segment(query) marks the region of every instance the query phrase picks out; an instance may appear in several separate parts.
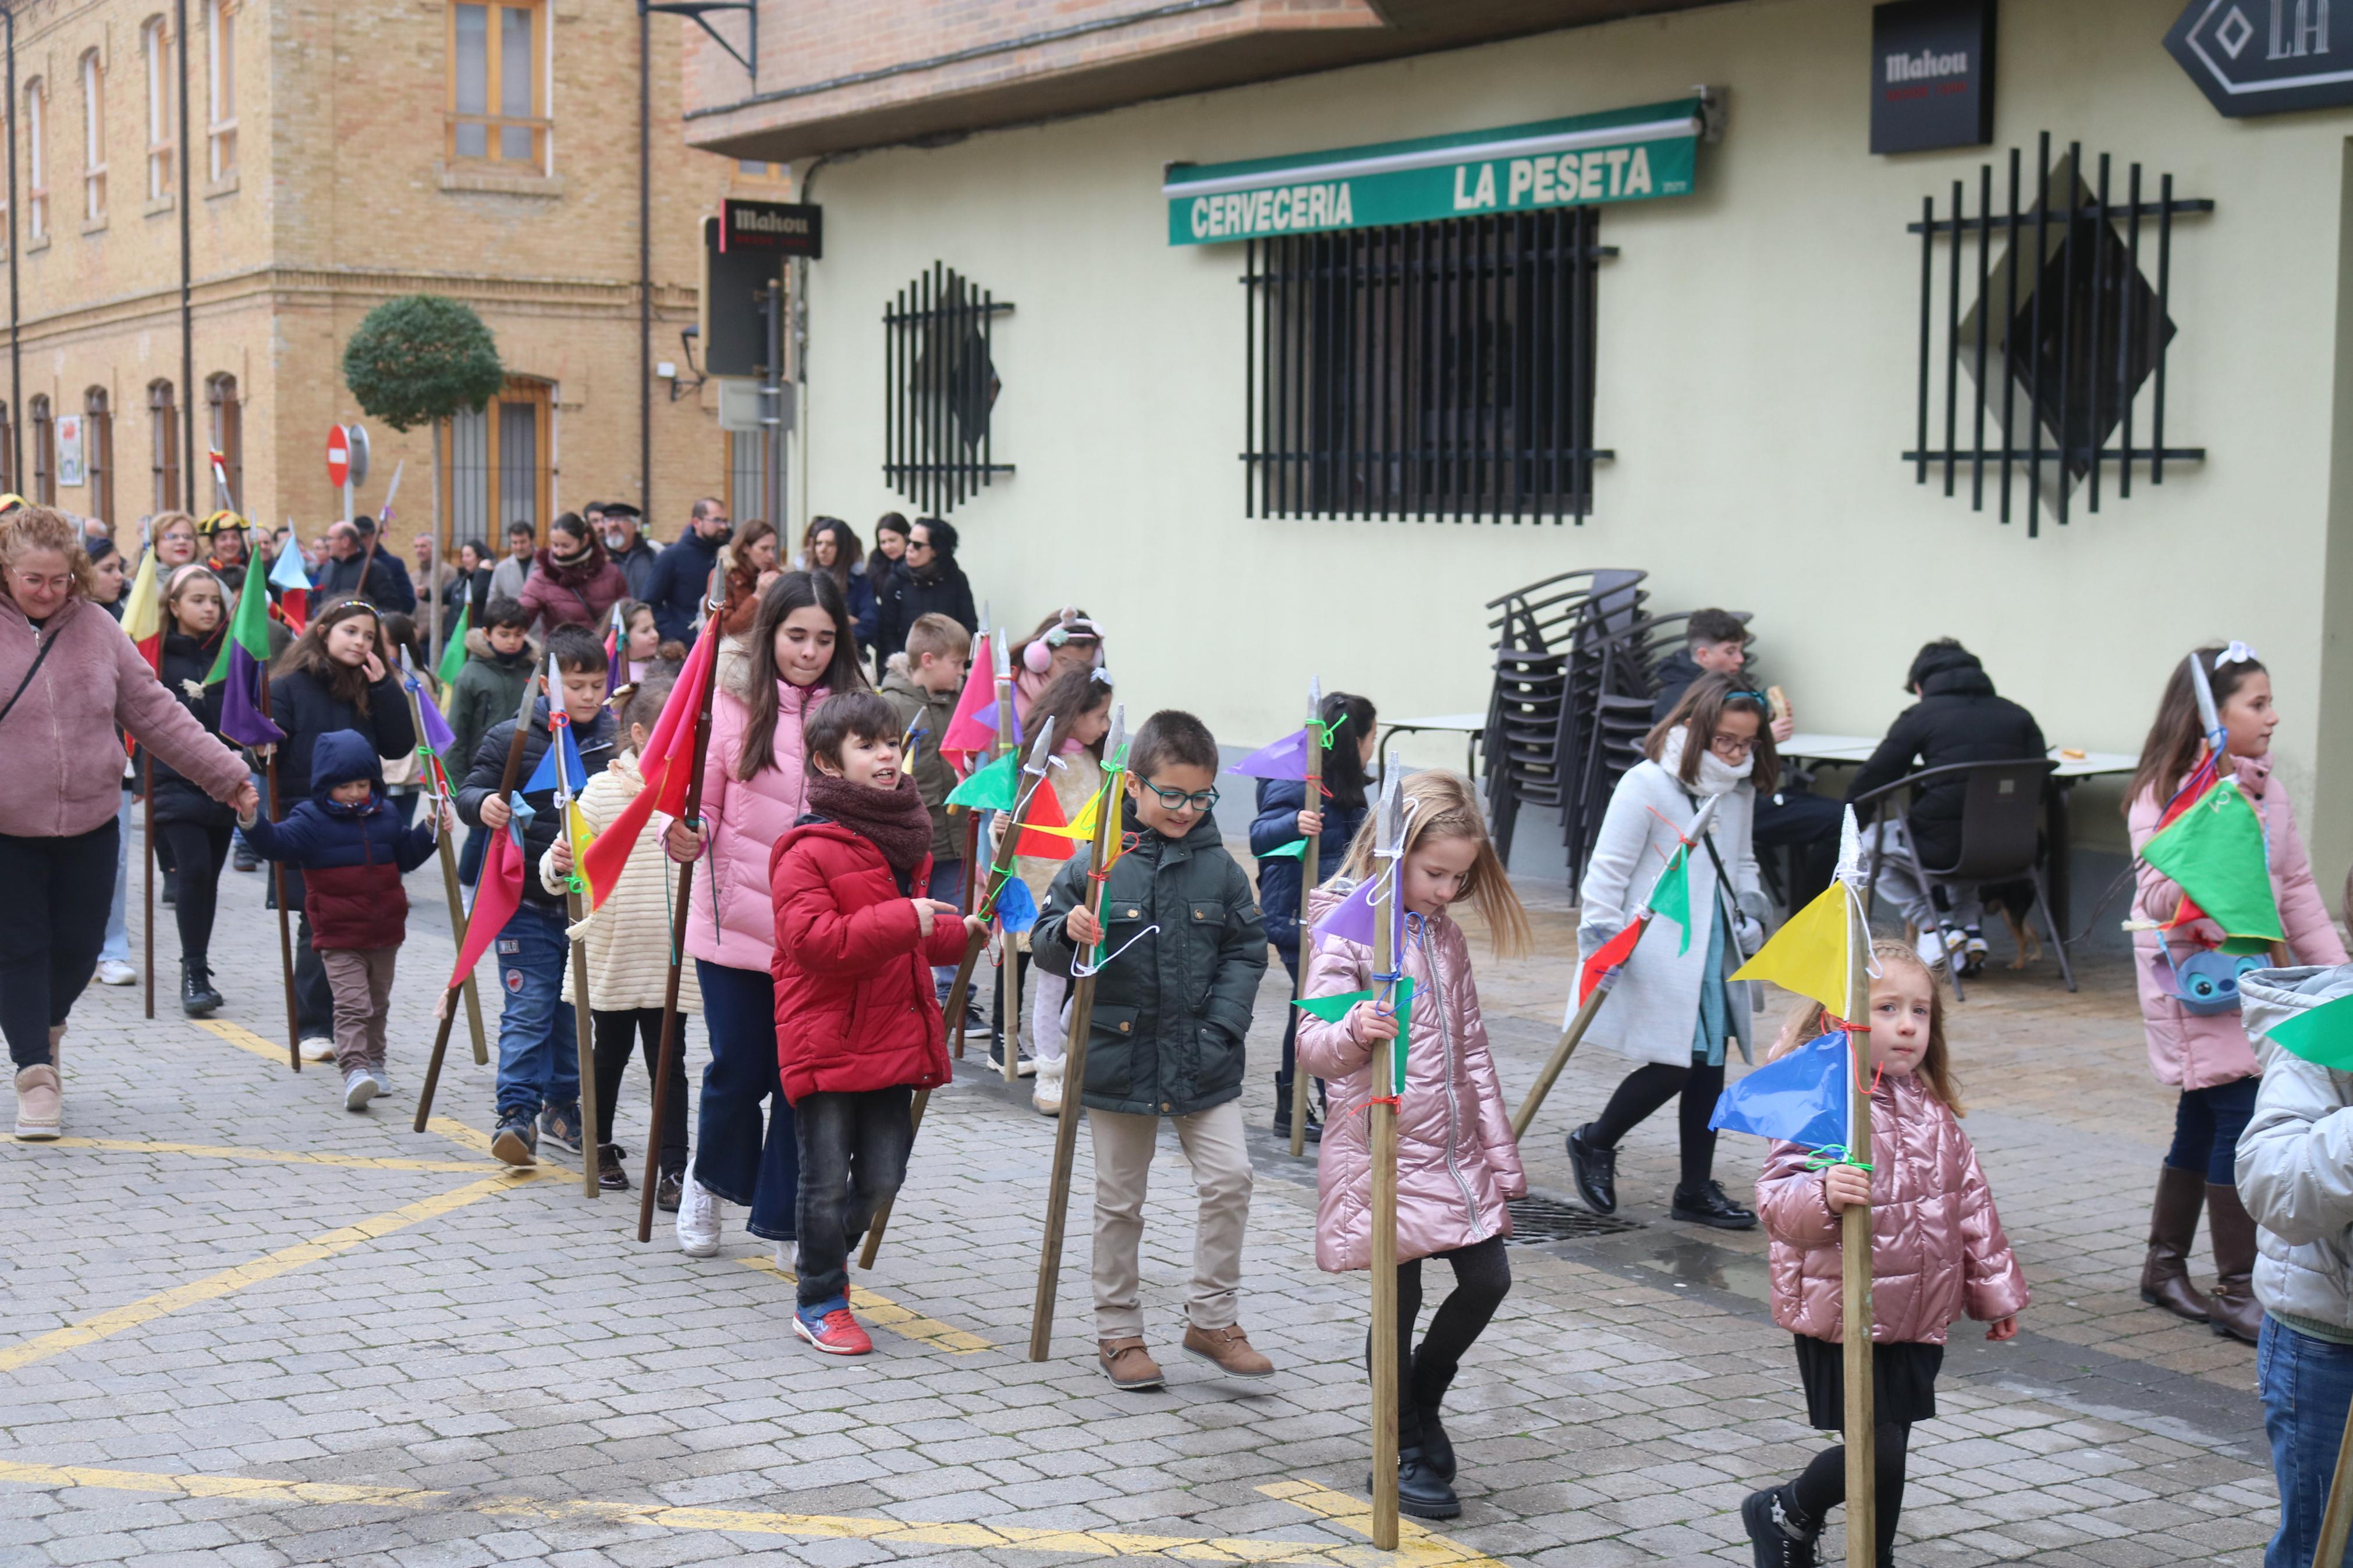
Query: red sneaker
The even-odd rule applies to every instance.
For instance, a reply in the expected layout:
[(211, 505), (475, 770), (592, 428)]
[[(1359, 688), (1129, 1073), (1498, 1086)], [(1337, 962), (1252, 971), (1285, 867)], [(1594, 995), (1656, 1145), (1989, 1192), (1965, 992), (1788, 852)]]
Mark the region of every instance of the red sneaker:
[(807, 1309), (797, 1310), (793, 1325), (797, 1335), (820, 1352), (833, 1355), (850, 1356), (869, 1354), (873, 1349), (871, 1339), (845, 1305), (829, 1310)]

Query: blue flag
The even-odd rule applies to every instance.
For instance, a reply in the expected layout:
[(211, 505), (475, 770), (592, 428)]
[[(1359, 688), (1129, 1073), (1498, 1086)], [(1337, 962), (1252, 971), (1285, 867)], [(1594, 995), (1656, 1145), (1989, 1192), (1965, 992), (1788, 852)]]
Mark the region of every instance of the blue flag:
[(554, 726), (561, 741), (552, 742), (544, 752), (530, 779), (522, 787), (522, 794), (555, 791), (558, 784), (556, 770), (557, 742), (562, 746), (565, 777), (573, 795), (577, 795), (585, 784), (585, 768), (568, 723)]
[(1842, 1030), (1817, 1037), (1783, 1058), (1757, 1069), (1725, 1089), (1710, 1121), (1710, 1128), (1744, 1132), (1817, 1149), (1844, 1146), (1849, 1108), (1847, 1103), (1848, 1036)]
[(1029, 887), (1019, 878), (1008, 878), (1001, 887), (996, 900), (994, 912), (1006, 931), (1013, 933), (1026, 932), (1033, 927), (1039, 916), (1039, 910)]

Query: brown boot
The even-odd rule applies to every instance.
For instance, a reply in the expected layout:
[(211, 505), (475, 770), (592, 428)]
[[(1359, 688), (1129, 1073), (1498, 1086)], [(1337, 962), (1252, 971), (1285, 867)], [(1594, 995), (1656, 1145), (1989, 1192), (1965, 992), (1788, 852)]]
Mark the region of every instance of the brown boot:
[(2235, 1338), (2251, 1344), (2256, 1343), (2263, 1311), (2252, 1294), (2251, 1279), (2256, 1254), (2255, 1224), (2242, 1204), (2235, 1185), (2217, 1184), (2206, 1186), (2210, 1237), (2217, 1268), (2217, 1284), (2210, 1300), (2210, 1323), (2215, 1334)]
[(1151, 1357), (1140, 1336), (1099, 1341), (1099, 1369), (1114, 1385), (1124, 1390), (1137, 1391), (1157, 1389), (1164, 1384), (1162, 1370)]
[(1181, 1347), (1189, 1355), (1211, 1363), (1230, 1377), (1261, 1378), (1272, 1375), (1274, 1363), (1250, 1345), (1246, 1334), (1238, 1324), (1210, 1331), (1188, 1324)]
[(2209, 1321), (2210, 1301), (2190, 1281), (2186, 1265), (2206, 1194), (2202, 1172), (2161, 1165), (2151, 1216), (2147, 1250), (2139, 1289), (2140, 1300), (2195, 1322)]

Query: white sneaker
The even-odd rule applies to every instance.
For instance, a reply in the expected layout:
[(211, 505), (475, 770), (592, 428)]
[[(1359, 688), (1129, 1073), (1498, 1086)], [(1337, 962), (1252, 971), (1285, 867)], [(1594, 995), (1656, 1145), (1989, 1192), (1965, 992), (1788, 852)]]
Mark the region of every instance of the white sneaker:
[(363, 1069), (355, 1069), (345, 1076), (344, 1105), (347, 1110), (355, 1111), (363, 1110), (378, 1093), (379, 1088), (375, 1079)]
[(134, 984), (138, 978), (138, 971), (126, 962), (109, 960), (98, 963), (95, 977), (100, 984), (114, 986), (126, 986)]
[(676, 1220), (676, 1235), (682, 1254), (701, 1258), (715, 1256), (720, 1247), (720, 1202), (698, 1183), (690, 1171), (684, 1181)]
[(1934, 971), (1946, 961), (1947, 950), (1942, 931), (1933, 928), (1920, 931), (1915, 942), (1915, 952), (1923, 964)]
[(379, 1066), (367, 1068), (370, 1077), (374, 1079), (376, 1084), (376, 1094), (381, 1097), (387, 1097), (396, 1093), (395, 1085), (388, 1073), (384, 1068)]
[(797, 1247), (795, 1242), (782, 1239), (774, 1242), (774, 1262), (780, 1272), (797, 1276)]
[(1065, 1057), (1039, 1059), (1033, 1088), (1033, 1106), (1041, 1114), (1051, 1117), (1060, 1117), (1062, 1102)]
[(333, 1059), (335, 1053), (334, 1044), (332, 1038), (322, 1037), (309, 1037), (301, 1040), (299, 1047), (300, 1053), (303, 1059), (315, 1062), (322, 1062)]

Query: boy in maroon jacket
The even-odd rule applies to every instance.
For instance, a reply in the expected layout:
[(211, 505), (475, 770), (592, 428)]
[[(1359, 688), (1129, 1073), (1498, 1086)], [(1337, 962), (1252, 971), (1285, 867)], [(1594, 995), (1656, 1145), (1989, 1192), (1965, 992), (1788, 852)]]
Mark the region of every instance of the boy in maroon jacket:
[(932, 861), (933, 824), (913, 779), (900, 770), (900, 722), (891, 704), (871, 693), (837, 695), (818, 708), (804, 731), (809, 763), (807, 815), (776, 841), (769, 864), (776, 936), (773, 964), (782, 1089), (792, 1105), (800, 1163), (797, 1332), (822, 1352), (849, 1356), (871, 1352), (871, 1341), (848, 1310), (849, 1249), (903, 1180), (912, 1143), (912, 1091), (947, 1082), (951, 1070), (930, 966), (958, 963), (978, 917), (960, 917), (955, 905), (923, 897)]

